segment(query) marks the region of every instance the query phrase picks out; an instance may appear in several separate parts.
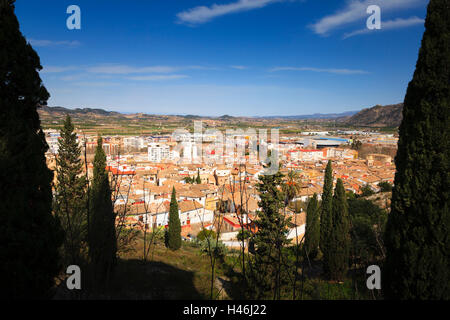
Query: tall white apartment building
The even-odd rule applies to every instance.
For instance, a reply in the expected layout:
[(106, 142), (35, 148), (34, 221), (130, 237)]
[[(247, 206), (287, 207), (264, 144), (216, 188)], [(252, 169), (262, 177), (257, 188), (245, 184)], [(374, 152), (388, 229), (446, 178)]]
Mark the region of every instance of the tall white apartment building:
[(48, 143), (49, 148), (48, 152), (50, 152), (57, 155), (59, 147), (58, 142), (58, 141), (60, 137), (60, 133), (58, 131), (54, 130), (47, 130), (43, 132), (45, 132), (46, 139), (47, 145)]
[(149, 143), (148, 146), (148, 160), (152, 162), (161, 162), (164, 160), (173, 160), (173, 154), (170, 150), (170, 146), (165, 144), (159, 143)]

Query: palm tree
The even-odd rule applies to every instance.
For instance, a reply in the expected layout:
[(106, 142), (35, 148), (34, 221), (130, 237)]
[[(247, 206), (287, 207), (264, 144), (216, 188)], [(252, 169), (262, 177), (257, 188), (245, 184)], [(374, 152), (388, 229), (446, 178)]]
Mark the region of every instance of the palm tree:
[(286, 181), (282, 186), (283, 191), (285, 195), (285, 205), (288, 205), (296, 196), (300, 191), (301, 187), (301, 180), (297, 171), (290, 170), (287, 176), (286, 177)]

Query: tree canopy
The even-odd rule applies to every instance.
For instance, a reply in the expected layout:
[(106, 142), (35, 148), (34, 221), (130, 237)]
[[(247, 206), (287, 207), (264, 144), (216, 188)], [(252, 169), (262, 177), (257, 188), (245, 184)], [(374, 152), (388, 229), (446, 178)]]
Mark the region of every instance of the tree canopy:
[(402, 122), (399, 129), (398, 153), (395, 159), (396, 169), (391, 208), (386, 231), (386, 240), (387, 256), (382, 278), (384, 291), (386, 298), (405, 299), (450, 299), (450, 216), (449, 212), (450, 186), (450, 118), (450, 2), (446, 0), (430, 0), (425, 21), (425, 29), (413, 78), (408, 86), (404, 102)]
[(59, 220), (52, 215), (52, 194), (51, 185), (54, 173), (48, 169), (45, 156), (48, 147), (41, 127), (37, 108), (47, 103), (49, 94), (44, 86), (38, 73), (42, 68), (39, 57), (21, 33), (18, 21), (14, 12), (14, 1), (0, 1), (0, 181), (0, 269), (0, 288), (2, 296), (10, 298), (30, 298), (39, 299), (51, 297), (55, 278), (61, 269), (59, 250), (64, 236)]

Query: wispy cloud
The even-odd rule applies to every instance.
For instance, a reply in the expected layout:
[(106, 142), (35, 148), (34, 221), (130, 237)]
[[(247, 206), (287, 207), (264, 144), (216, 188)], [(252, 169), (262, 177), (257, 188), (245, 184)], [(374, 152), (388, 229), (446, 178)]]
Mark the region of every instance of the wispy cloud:
[(381, 29), (377, 29), (371, 30), (366, 28), (364, 29), (357, 30), (344, 34), (343, 39), (345, 39), (358, 35), (365, 34), (373, 32), (389, 30), (408, 27), (416, 25), (419, 25), (424, 24), (424, 19), (423, 19), (416, 17), (412, 17), (405, 19), (399, 18), (392, 20), (386, 21), (382, 21), (381, 24)]
[(239, 70), (244, 70), (249, 68), (247, 66), (237, 65), (233, 65), (229, 67), (231, 67), (231, 68)]
[(41, 72), (42, 73), (61, 73), (69, 71), (77, 70), (77, 67), (73, 66), (44, 66)]
[(29, 42), (32, 46), (37, 47), (59, 47), (57, 46), (64, 47), (77, 47), (81, 45), (82, 44), (78, 41), (61, 41), (45, 40), (29, 39)]
[(69, 75), (60, 77), (59, 79), (63, 81), (72, 81), (79, 80), (85, 77), (85, 75), (81, 74), (77, 74), (73, 75)]
[(105, 65), (103, 66), (96, 66), (88, 68), (87, 71), (92, 73), (107, 74), (128, 74), (151, 73), (169, 73), (173, 72), (178, 69), (173, 67), (167, 66), (162, 66), (140, 67), (135, 67), (124, 65)]
[(329, 31), (354, 22), (369, 16), (366, 11), (369, 5), (376, 5), (380, 6), (382, 13), (415, 6), (427, 2), (427, 0), (350, 0), (346, 2), (346, 7), (330, 15), (324, 17), (317, 22), (309, 26), (315, 33), (321, 35), (327, 35)]
[(179, 67), (176, 69), (181, 70), (219, 70), (219, 68), (215, 67), (206, 66), (192, 65), (190, 66)]
[(272, 3), (277, 2), (284, 1), (282, 0), (239, 0), (226, 4), (214, 4), (208, 7), (206, 6), (198, 6), (179, 13), (176, 15), (179, 23), (198, 24), (204, 23), (221, 16), (234, 13), (262, 8)]
[(182, 70), (215, 70), (218, 68), (211, 67), (194, 65), (186, 66), (152, 66), (138, 67), (126, 65), (101, 65), (97, 66), (94, 66), (87, 68), (87, 71), (91, 73), (103, 74), (118, 75), (136, 74), (151, 73), (171, 73), (176, 72)]
[(187, 78), (190, 76), (184, 75), (180, 75), (177, 74), (173, 75), (153, 75), (141, 76), (127, 77), (128, 80), (143, 81), (152, 81), (171, 80), (175, 80), (180, 79)]
[(90, 81), (86, 81), (84, 82), (80, 82), (72, 83), (76, 86), (89, 87), (106, 87), (117, 86), (121, 85), (119, 83), (109, 82)]
[[(88, 79), (116, 79), (142, 81), (162, 81), (182, 79), (191, 77), (188, 75), (178, 73), (181, 71), (194, 70), (219, 70), (215, 67), (195, 65), (181, 66), (135, 66), (116, 64), (101, 64), (103, 65), (79, 66), (45, 66), (41, 72), (49, 74), (56, 73), (62, 73), (63, 76), (58, 77), (59, 80), (72, 82), (83, 78)], [(84, 85), (89, 82), (77, 82), (76, 85)], [(102, 86), (105, 82), (101, 82)]]
[(339, 74), (347, 75), (358, 74), (368, 74), (369, 72), (362, 70), (347, 69), (327, 68), (302, 67), (275, 67), (270, 70), (270, 72), (289, 71), (307, 71), (324, 73)]

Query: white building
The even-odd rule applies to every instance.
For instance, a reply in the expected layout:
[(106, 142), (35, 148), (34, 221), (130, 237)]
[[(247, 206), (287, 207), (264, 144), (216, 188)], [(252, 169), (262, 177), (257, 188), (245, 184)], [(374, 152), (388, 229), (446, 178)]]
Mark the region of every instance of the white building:
[(167, 144), (155, 143), (150, 143), (148, 146), (148, 159), (149, 161), (159, 163), (164, 161), (165, 160), (173, 160), (174, 156), (174, 153), (170, 151), (170, 146), (166, 145)]
[(291, 160), (296, 161), (315, 161), (322, 160), (324, 157), (324, 151), (315, 149), (298, 149), (290, 151), (289, 151), (291, 158)]
[(143, 137), (133, 136), (135, 137), (126, 137), (123, 139), (124, 147), (127, 148), (132, 148), (141, 149), (146, 147), (147, 142), (145, 138)]
[[(212, 223), (214, 220), (214, 212), (206, 209), (199, 203), (195, 201), (184, 200), (184, 201), (178, 201), (179, 211), (178, 210), (181, 227), (182, 226), (193, 224), (199, 224)], [(169, 221), (169, 214), (170, 206), (168, 202), (161, 206), (160, 206), (158, 211), (150, 214), (153, 216), (153, 223), (158, 227), (167, 226)], [(147, 221), (151, 221), (150, 219)]]
[(326, 148), (328, 149), (324, 149), (326, 153), (326, 158), (333, 158), (346, 159), (351, 160), (356, 158), (357, 154), (357, 152), (353, 150), (349, 149), (335, 148)]

